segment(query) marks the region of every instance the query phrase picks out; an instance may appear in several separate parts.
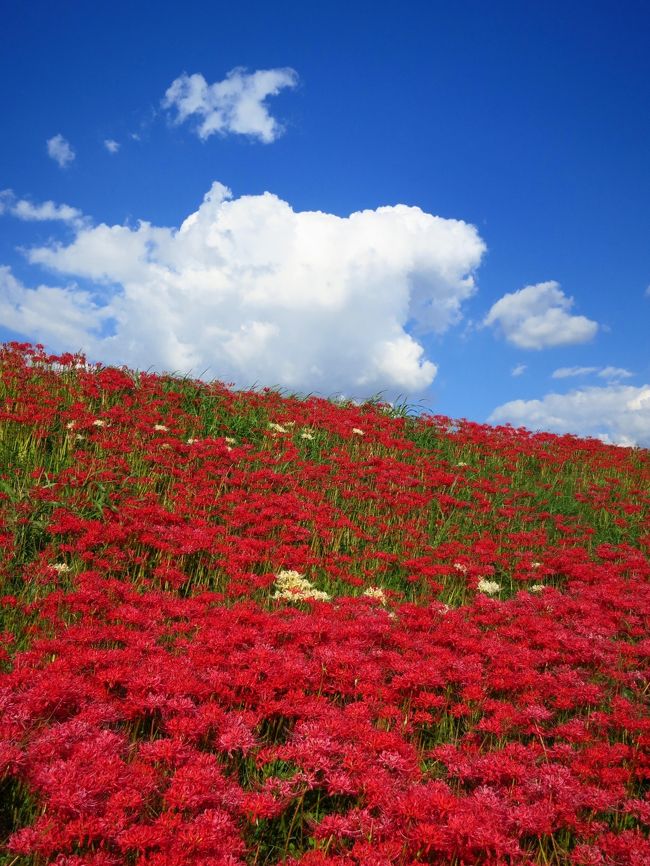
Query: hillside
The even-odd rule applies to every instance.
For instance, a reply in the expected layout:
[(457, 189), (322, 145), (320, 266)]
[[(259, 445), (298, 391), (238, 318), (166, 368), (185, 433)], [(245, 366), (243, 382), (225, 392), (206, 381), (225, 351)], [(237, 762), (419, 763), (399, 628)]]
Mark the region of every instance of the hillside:
[(650, 653), (650, 452), (600, 442), (421, 415), (374, 400), (362, 405), (262, 391), (233, 391), (227, 385), (90, 365), (80, 355), (48, 356), (38, 347), (10, 343), (0, 348), (0, 861), (3, 866), (183, 866), (236, 866), (284, 863), (317, 866), (411, 866), (415, 864), (642, 866), (650, 861), (649, 657)]

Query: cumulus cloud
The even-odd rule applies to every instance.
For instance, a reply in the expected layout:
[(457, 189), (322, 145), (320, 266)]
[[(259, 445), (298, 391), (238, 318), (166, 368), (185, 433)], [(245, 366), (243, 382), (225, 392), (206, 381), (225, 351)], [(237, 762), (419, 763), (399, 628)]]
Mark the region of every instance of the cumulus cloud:
[[(65, 296), (67, 309), (80, 309), (73, 337), (62, 345), (82, 346), (94, 359), (187, 372), (210, 369), (210, 375), (243, 387), (258, 382), (329, 394), (339, 391), (355, 397), (379, 391), (414, 394), (424, 392), (436, 375), (436, 365), (426, 357), (416, 333), (442, 333), (460, 320), (462, 303), (475, 293), (474, 273), (486, 248), (475, 227), (461, 221), (436, 217), (416, 207), (397, 205), (354, 213), (345, 218), (322, 212), (299, 212), (270, 192), (233, 199), (225, 186), (215, 182), (200, 206), (178, 229), (158, 227), (142, 221), (137, 227), (101, 225), (79, 229), (73, 242), (34, 248), (27, 254), (31, 262), (88, 282), (97, 289), (89, 294), (68, 286)], [(41, 338), (31, 313), (42, 292), (14, 287), (12, 329)], [(98, 332), (98, 323), (109, 326), (112, 332)]]
[(110, 314), (95, 302), (89, 292), (83, 291), (73, 284), (66, 287), (40, 285), (34, 288), (28, 288), (13, 276), (8, 266), (0, 266), (0, 321), (7, 327), (19, 333), (38, 335), (42, 340), (72, 350), (83, 349), (83, 335), (98, 336)]
[(624, 378), (629, 378), (635, 375), (626, 369), (610, 366), (603, 367), (591, 366), (575, 366), (573, 367), (564, 367), (556, 369), (552, 374), (552, 378), (556, 379), (560, 379), (572, 377), (580, 377), (594, 374), (610, 383)]
[(33, 203), (26, 199), (17, 199), (11, 189), (0, 191), (0, 214), (5, 213), (24, 221), (59, 221), (79, 227), (84, 224), (85, 219), (81, 211), (66, 204), (57, 204), (50, 200), (37, 204)]
[(68, 141), (60, 134), (57, 135), (47, 140), (47, 150), (48, 154), (61, 168), (65, 168), (74, 160), (76, 155)]
[(507, 341), (523, 349), (539, 349), (556, 346), (583, 343), (593, 338), (598, 330), (598, 324), (582, 316), (571, 315), (568, 311), (573, 307), (574, 300), (566, 296), (556, 281), (548, 281), (525, 287), (518, 291), (506, 294), (493, 305), (483, 321), (483, 326), (497, 326)]
[(589, 387), (564, 394), (551, 393), (540, 399), (511, 401), (496, 408), (488, 420), (493, 423), (510, 423), (516, 426), (524, 426), (534, 430), (538, 429), (598, 438), (605, 442), (622, 445), (650, 447), (650, 384), (637, 387), (617, 384), (598, 387)]
[(511, 371), (511, 375), (514, 377), (519, 377), (525, 372), (527, 368), (527, 364), (520, 363), (514, 367)]
[(104, 139), (104, 145), (106, 149), (109, 153), (114, 154), (118, 152), (120, 148), (120, 143), (113, 139)]
[(276, 68), (249, 73), (241, 66), (230, 71), (224, 80), (211, 84), (199, 73), (188, 75), (184, 73), (172, 82), (163, 99), (163, 107), (176, 110), (175, 123), (180, 124), (190, 118), (197, 119), (196, 133), (203, 140), (217, 133), (224, 135), (230, 133), (245, 135), (258, 139), (265, 143), (273, 142), (282, 132), (283, 128), (269, 113), (264, 103), (267, 98), (278, 94), (282, 89), (295, 87), (298, 81), (297, 73), (292, 68)]

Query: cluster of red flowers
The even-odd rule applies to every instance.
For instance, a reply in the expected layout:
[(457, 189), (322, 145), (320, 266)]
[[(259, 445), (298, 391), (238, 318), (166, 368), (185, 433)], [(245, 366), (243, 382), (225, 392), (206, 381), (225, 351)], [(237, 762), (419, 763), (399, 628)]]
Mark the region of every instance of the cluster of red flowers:
[(0, 840), (8, 864), (75, 866), (235, 866), (292, 863), (304, 866), (412, 866), (416, 863), (500, 866), (645, 866), (650, 860), (648, 661), (650, 654), (650, 456), (644, 451), (435, 417), (405, 418), (381, 404), (359, 406), (261, 393), (87, 365), (81, 356), (48, 357), (39, 347), (11, 344), (0, 351), (0, 579), (4, 585), (0, 629)]

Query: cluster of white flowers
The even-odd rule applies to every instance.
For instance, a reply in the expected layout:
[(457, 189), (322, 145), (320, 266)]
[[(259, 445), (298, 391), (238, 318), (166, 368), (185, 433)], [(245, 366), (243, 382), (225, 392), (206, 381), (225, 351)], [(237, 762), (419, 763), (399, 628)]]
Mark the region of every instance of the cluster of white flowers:
[(353, 428), (352, 431), (352, 433), (360, 436), (364, 436), (365, 435), (364, 431), (358, 428)]
[(538, 593), (542, 591), (547, 587), (543, 584), (535, 584), (530, 587), (530, 592), (537, 593)]
[(285, 427), (279, 424), (272, 422), (268, 422), (268, 429), (278, 433), (285, 433), (289, 432)]
[(167, 431), (168, 429), (166, 425), (162, 424), (155, 424), (153, 428), (155, 432), (156, 431)]
[(64, 563), (54, 563), (50, 566), (60, 574), (70, 572), (72, 568), (68, 564)]
[(326, 601), (330, 600), (330, 596), (325, 592), (317, 590), (303, 575), (296, 571), (292, 570), (284, 570), (277, 573), (274, 586), (276, 590), (272, 597), (279, 599), (292, 601), (303, 600), (317, 600)]
[(454, 568), (458, 571), (466, 575), (468, 570), (467, 566), (459, 562), (455, 562), (454, 564)]
[(300, 435), (303, 439), (309, 440), (313, 440), (315, 438), (313, 434), (311, 432), (307, 431), (303, 431)]
[(379, 587), (370, 587), (364, 591), (363, 595), (378, 601), (383, 605), (385, 605), (387, 601), (386, 597), (383, 590)]
[(96, 419), (92, 422), (93, 426), (100, 427), (104, 427), (108, 426), (108, 422), (106, 420), (102, 419)]
[(493, 595), (499, 592), (501, 588), (500, 584), (494, 581), (490, 581), (485, 579), (481, 579), (478, 584), (477, 588), (479, 591), (488, 595)]

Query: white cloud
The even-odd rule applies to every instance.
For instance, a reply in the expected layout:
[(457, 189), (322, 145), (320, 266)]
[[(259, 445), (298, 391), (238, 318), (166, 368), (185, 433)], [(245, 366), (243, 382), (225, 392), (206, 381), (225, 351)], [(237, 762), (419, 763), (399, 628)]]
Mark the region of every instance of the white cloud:
[(623, 368), (619, 368), (611, 366), (607, 366), (599, 370), (597, 374), (599, 377), (609, 381), (614, 381), (620, 379), (633, 377), (633, 373)]
[(104, 145), (106, 149), (109, 153), (114, 154), (118, 152), (120, 148), (120, 143), (115, 140), (111, 139), (104, 139)]
[(497, 407), (488, 420), (493, 423), (510, 423), (516, 426), (594, 437), (613, 444), (650, 446), (650, 384), (638, 387), (616, 384), (602, 387), (590, 387), (563, 394), (550, 393), (538, 400), (516, 400)]
[(559, 379), (573, 377), (580, 377), (594, 374), (610, 383), (624, 378), (629, 378), (635, 375), (626, 369), (610, 366), (602, 367), (590, 366), (565, 367), (556, 369), (552, 374), (552, 378)]
[(598, 330), (598, 324), (582, 316), (571, 315), (568, 311), (573, 305), (573, 299), (566, 296), (556, 281), (548, 281), (525, 287), (513, 293), (506, 294), (493, 305), (483, 321), (483, 325), (497, 326), (507, 340), (520, 348), (529, 349), (539, 349), (555, 346), (583, 343), (593, 338)]
[(59, 221), (79, 227), (85, 223), (85, 219), (81, 211), (66, 204), (56, 204), (50, 200), (37, 204), (25, 199), (17, 199), (11, 189), (0, 191), (0, 214), (6, 213), (24, 221)]
[(589, 375), (597, 372), (600, 368), (592, 366), (576, 366), (572, 367), (564, 367), (556, 369), (552, 374), (552, 378), (557, 379)]
[(175, 122), (179, 124), (191, 117), (196, 117), (200, 121), (196, 129), (198, 136), (203, 140), (216, 133), (224, 134), (231, 133), (247, 135), (267, 143), (274, 141), (284, 129), (269, 113), (264, 103), (267, 97), (276, 95), (282, 88), (295, 87), (298, 81), (297, 73), (291, 68), (268, 69), (247, 73), (244, 68), (239, 67), (230, 71), (224, 80), (209, 85), (203, 75), (197, 73), (190, 75), (184, 73), (172, 82), (163, 99), (163, 107), (176, 110)]
[(97, 305), (90, 294), (73, 285), (64, 288), (41, 285), (35, 288), (27, 288), (12, 275), (8, 267), (0, 266), (0, 321), (8, 328), (20, 333), (37, 335), (45, 341), (73, 350), (83, 349), (83, 335), (98, 335), (109, 313)]
[(57, 135), (47, 140), (47, 150), (48, 154), (61, 168), (65, 168), (71, 162), (75, 159), (75, 153), (67, 140), (60, 134)]
[[(82, 346), (93, 358), (147, 368), (201, 372), (210, 367), (210, 375), (243, 386), (258, 382), (329, 394), (339, 391), (359, 397), (382, 390), (413, 394), (424, 392), (437, 373), (413, 332), (441, 333), (460, 320), (462, 303), (476, 292), (473, 275), (486, 247), (475, 228), (463, 222), (433, 216), (416, 207), (398, 205), (353, 213), (345, 218), (322, 212), (295, 212), (288, 203), (269, 193), (232, 199), (226, 187), (215, 182), (199, 208), (177, 229), (156, 227), (143, 221), (136, 227), (102, 225), (80, 229), (73, 243), (31, 249), (29, 261), (94, 283), (98, 290), (92, 297), (69, 287), (65, 301), (91, 311), (89, 328), (80, 315), (73, 338), (58, 344)], [(37, 297), (28, 290), (14, 290), (13, 330), (43, 339), (30, 316)], [(97, 335), (97, 322), (111, 319), (114, 333), (110, 336)]]
[(527, 364), (520, 363), (514, 367), (511, 371), (511, 375), (514, 377), (519, 377), (525, 372), (527, 368)]

